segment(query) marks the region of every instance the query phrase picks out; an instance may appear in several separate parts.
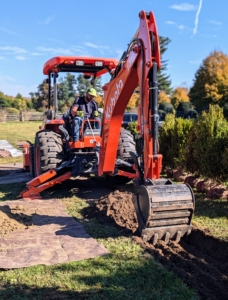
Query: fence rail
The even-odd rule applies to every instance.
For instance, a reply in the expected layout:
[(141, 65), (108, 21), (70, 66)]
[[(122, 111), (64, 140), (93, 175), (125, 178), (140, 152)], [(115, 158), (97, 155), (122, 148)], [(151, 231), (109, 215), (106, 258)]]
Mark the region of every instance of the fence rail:
[(23, 112), (19, 114), (12, 114), (0, 113), (0, 122), (16, 122), (23, 121), (21, 122), (28, 121), (42, 121), (44, 118), (44, 113), (36, 112)]

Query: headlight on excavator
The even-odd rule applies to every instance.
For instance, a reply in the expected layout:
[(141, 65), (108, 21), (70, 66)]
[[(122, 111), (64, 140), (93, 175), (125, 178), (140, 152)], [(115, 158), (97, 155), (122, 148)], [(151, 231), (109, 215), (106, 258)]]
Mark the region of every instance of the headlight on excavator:
[(97, 67), (103, 66), (103, 62), (99, 61), (95, 61), (95, 66), (99, 66)]
[(78, 60), (76, 62), (77, 67), (78, 66), (83, 66), (84, 65), (84, 61)]

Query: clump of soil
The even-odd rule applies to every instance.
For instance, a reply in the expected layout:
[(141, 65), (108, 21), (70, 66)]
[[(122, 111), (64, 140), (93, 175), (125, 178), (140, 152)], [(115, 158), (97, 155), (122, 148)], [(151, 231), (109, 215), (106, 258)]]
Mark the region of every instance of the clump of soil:
[(85, 216), (91, 218), (95, 218), (102, 223), (113, 222), (120, 226), (125, 228), (133, 232), (133, 233), (137, 230), (138, 226), (137, 218), (133, 204), (132, 199), (132, 193), (128, 192), (121, 192), (117, 190), (102, 198), (98, 201), (96, 201), (89, 207), (85, 210)]
[(4, 206), (0, 206), (0, 237), (2, 237), (16, 230), (21, 229), (25, 229), (30, 228), (28, 227), (32, 225), (32, 216), (28, 215), (26, 215), (24, 211), (24, 207), (22, 205), (18, 205), (14, 208), (10, 208), (10, 207), (6, 205)]

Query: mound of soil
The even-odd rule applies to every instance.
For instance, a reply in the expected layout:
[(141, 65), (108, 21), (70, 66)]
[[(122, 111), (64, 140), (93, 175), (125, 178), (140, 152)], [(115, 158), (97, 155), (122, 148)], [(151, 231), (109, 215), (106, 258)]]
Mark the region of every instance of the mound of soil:
[(96, 218), (99, 222), (104, 223), (114, 223), (131, 231), (134, 233), (137, 230), (138, 226), (137, 218), (132, 201), (132, 193), (128, 192), (121, 192), (117, 190), (102, 198), (98, 201), (93, 202), (90, 207), (86, 208), (84, 213), (85, 217), (92, 218)]
[(30, 228), (28, 227), (32, 225), (32, 216), (27, 214), (22, 205), (19, 205), (14, 208), (10, 208), (10, 207), (6, 205), (4, 206), (0, 206), (0, 237), (2, 237), (16, 230), (21, 229), (25, 229)]

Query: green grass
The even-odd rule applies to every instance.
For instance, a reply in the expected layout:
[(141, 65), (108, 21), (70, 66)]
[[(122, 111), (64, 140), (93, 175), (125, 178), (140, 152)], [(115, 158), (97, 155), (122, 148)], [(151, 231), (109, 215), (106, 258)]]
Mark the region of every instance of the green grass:
[[(12, 145), (16, 148), (18, 148), (16, 144), (17, 141), (22, 141), (20, 140), (29, 141), (33, 143), (34, 143), (35, 133), (39, 130), (39, 126), (43, 123), (40, 121), (33, 121), (29, 122), (14, 122), (0, 123), (0, 140), (6, 140)], [(22, 157), (18, 157), (12, 158), (13, 157), (5, 158), (1, 158), (0, 156), (0, 164), (7, 163), (12, 163), (21, 162), (23, 161)]]
[(196, 202), (196, 208), (193, 219), (193, 224), (199, 228), (205, 230), (215, 237), (228, 241), (228, 201), (225, 199), (207, 200), (203, 200), (206, 198), (204, 194), (195, 194)]

